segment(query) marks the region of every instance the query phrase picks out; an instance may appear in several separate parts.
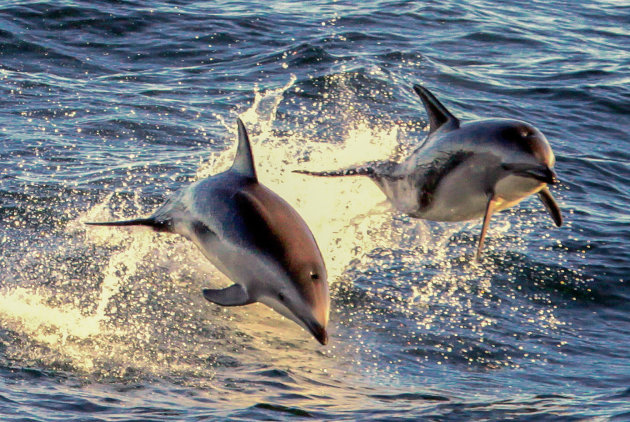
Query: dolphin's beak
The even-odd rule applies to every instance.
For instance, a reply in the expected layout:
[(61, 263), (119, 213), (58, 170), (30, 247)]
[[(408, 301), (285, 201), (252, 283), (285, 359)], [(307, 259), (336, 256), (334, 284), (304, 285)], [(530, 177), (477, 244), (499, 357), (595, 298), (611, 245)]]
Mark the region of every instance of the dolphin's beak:
[(532, 169), (524, 172), (525, 175), (533, 178), (542, 182), (549, 184), (554, 184), (558, 183), (557, 177), (555, 172), (551, 169), (546, 166), (542, 168)]
[(307, 321), (306, 324), (308, 329), (311, 333), (322, 345), (326, 345), (328, 341), (328, 335), (326, 330), (324, 326), (315, 321)]
[(513, 164), (511, 165), (504, 165), (505, 169), (517, 175), (524, 177), (532, 178), (544, 183), (550, 184), (554, 184), (558, 183), (558, 180), (556, 174), (552, 169), (545, 165), (537, 166), (536, 167), (524, 165)]

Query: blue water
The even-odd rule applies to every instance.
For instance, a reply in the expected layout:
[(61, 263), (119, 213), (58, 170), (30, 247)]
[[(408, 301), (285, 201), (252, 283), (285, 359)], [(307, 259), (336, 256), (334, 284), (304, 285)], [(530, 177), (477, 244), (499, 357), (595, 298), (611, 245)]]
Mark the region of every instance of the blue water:
[[(317, 419), (340, 420), (630, 420), (630, 286), (630, 141), (630, 4), (623, 1), (542, 2), (438, 1), (268, 1), (67, 1), (4, 1), (0, 8), (0, 409), (1, 420), (53, 421)], [(186, 240), (141, 229), (85, 228), (83, 221), (147, 215), (182, 185), (225, 169), (233, 155), (237, 115), (249, 128), (261, 180), (292, 203), (309, 223), (327, 260), (332, 297), (330, 344), (323, 348), (300, 328), (261, 305), (226, 309), (205, 302), (200, 289), (229, 283)], [(480, 223), (432, 223), (411, 219), (389, 208), (375, 185), (360, 178), (318, 180), (290, 172), (296, 168), (333, 169), (374, 159), (401, 159), (424, 138), (427, 116), (410, 86), (423, 83), (459, 118), (508, 117), (530, 121), (546, 135), (555, 151), (560, 185), (553, 188), (568, 224), (556, 229), (535, 197), (493, 218), (482, 263), (472, 263)]]

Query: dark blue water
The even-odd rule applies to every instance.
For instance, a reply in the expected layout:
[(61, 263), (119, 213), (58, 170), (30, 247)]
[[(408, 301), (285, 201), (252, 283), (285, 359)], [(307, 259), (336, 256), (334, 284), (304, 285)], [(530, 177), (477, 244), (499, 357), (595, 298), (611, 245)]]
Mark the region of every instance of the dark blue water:
[[(622, 1), (546, 2), (426, 1), (209, 2), (110, 0), (106, 1), (9, 1), (0, 5), (0, 413), (2, 420), (67, 421), (254, 419), (407, 420), (630, 420), (630, 278), (630, 4)], [(322, 348), (303, 330), (261, 305), (226, 309), (205, 302), (200, 289), (228, 283), (185, 239), (137, 229), (85, 228), (83, 221), (147, 215), (177, 188), (227, 167), (232, 159), (237, 116), (242, 117), (250, 132), (261, 180), (292, 203), (311, 225), (328, 265), (333, 299), (330, 344)], [(459, 118), (508, 117), (530, 121), (548, 137), (556, 154), (560, 186), (553, 189), (568, 223), (556, 229), (535, 197), (493, 218), (483, 262), (472, 263), (480, 223), (430, 223), (411, 219), (390, 209), (375, 185), (360, 178), (322, 180), (292, 173), (293, 168), (332, 169), (369, 160), (402, 158), (424, 138), (427, 116), (410, 86), (422, 82)]]

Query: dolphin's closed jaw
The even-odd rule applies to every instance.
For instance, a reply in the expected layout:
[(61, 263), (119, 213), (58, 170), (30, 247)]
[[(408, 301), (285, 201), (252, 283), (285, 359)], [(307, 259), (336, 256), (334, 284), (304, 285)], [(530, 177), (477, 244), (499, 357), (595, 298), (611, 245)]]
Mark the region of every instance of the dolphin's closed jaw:
[(549, 184), (557, 184), (558, 182), (557, 175), (552, 169), (545, 165), (540, 166), (536, 166), (515, 164), (507, 164), (502, 166), (509, 171), (516, 175), (524, 177), (532, 178), (544, 183)]
[(557, 184), (558, 182), (556, 173), (548, 167), (544, 167), (546, 168), (534, 169), (524, 172), (527, 176), (548, 184)]
[(552, 184), (556, 184), (558, 183), (557, 174), (552, 169), (548, 168), (547, 169), (549, 176), (545, 183)]
[(320, 324), (316, 322), (311, 322), (313, 323), (307, 323), (307, 326), (312, 335), (323, 345), (326, 345), (328, 341), (328, 335), (326, 329)]

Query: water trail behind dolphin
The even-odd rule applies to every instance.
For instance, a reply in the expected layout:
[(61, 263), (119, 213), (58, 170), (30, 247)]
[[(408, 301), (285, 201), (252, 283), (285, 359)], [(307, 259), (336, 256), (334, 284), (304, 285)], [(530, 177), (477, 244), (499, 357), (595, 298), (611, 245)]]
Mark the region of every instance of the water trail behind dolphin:
[[(251, 358), (233, 354), (249, 343), (259, 343), (262, 351), (266, 340), (258, 331), (267, 332), (267, 337), (300, 342), (309, 341), (308, 336), (263, 307), (256, 306), (236, 312), (209, 306), (200, 294), (201, 288), (227, 284), (227, 280), (184, 238), (154, 233), (146, 228), (87, 228), (81, 223), (147, 215), (153, 212), (141, 200), (112, 193), (86, 211), (75, 210), (77, 217), (69, 222), (53, 248), (27, 251), (23, 259), (36, 264), (36, 274), (30, 284), (17, 270), (12, 276), (16, 283), (6, 283), (0, 292), (0, 315), (7, 328), (29, 346), (9, 345), (4, 356), (24, 364), (76, 371), (102, 377), (124, 377), (137, 373), (165, 376), (180, 373), (212, 372), (215, 360), (230, 356), (237, 361)], [(331, 285), (341, 279), (348, 264), (376, 246), (370, 232), (387, 224), (389, 215), (377, 206), (384, 199), (377, 189), (361, 180), (351, 180), (342, 187), (329, 185), (291, 173), (297, 157), (306, 149), (312, 150), (311, 159), (320, 164), (351, 162), (357, 159), (372, 159), (389, 153), (399, 141), (396, 129), (382, 129), (358, 122), (349, 123), (345, 145), (341, 150), (305, 136), (300, 130), (277, 137), (274, 130), (277, 109), (286, 91), (294, 87), (295, 77), (280, 89), (256, 93), (256, 102), (240, 114), (253, 129), (251, 135), (255, 159), (260, 180), (284, 198), (299, 211), (311, 228), (326, 259)], [(234, 150), (232, 146), (226, 151), (204, 151), (205, 160), (197, 169), (197, 178), (220, 172), (231, 164)], [(222, 119), (226, 124), (225, 144), (230, 145), (235, 137), (233, 115)], [(66, 262), (72, 259), (90, 265), (92, 270), (71, 269)], [(58, 281), (50, 285), (36, 285), (54, 277)], [(275, 332), (278, 325), (286, 327), (284, 334)], [(11, 267), (24, 268), (22, 262), (15, 262)], [(134, 185), (131, 172), (127, 184)], [(197, 334), (201, 331), (208, 333), (201, 339)], [(197, 340), (188, 344), (190, 335)]]
[[(229, 282), (185, 238), (155, 233), (145, 228), (85, 228), (83, 221), (103, 221), (149, 215), (156, 207), (114, 192), (87, 210), (70, 209), (76, 216), (56, 238), (55, 244), (40, 248), (24, 243), (25, 255), (18, 263), (14, 254), (5, 263), (11, 283), (5, 283), (0, 292), (0, 318), (20, 341), (8, 346), (4, 356), (21, 365), (76, 371), (102, 377), (127, 378), (135, 375), (173, 377), (210, 384), (215, 367), (262, 359), (271, 362), (297, 362), (308, 352), (313, 367), (327, 367), (329, 353), (352, 363), (371, 358), (368, 335), (357, 343), (332, 341), (330, 352), (314, 353), (308, 336), (261, 305), (235, 310), (209, 306), (200, 294), (202, 288), (226, 286)], [(405, 276), (391, 278), (392, 296), (369, 293), (361, 304), (363, 311), (395, 307), (423, 327), (441, 317), (454, 326), (467, 311), (468, 296), (489, 288), (494, 264), (462, 274), (467, 259), (456, 246), (461, 242), (470, 246), (474, 240), (465, 237), (467, 226), (442, 226), (408, 220), (391, 211), (379, 189), (367, 178), (324, 179), (295, 174), (292, 170), (302, 167), (305, 154), (310, 168), (339, 168), (373, 160), (384, 160), (402, 146), (410, 148), (406, 129), (395, 124), (376, 124), (355, 116), (345, 121), (340, 139), (320, 139), (313, 135), (313, 126), (280, 131), (276, 114), (287, 94), (298, 88), (294, 77), (279, 89), (255, 92), (255, 102), (239, 114), (252, 129), (250, 134), (259, 180), (288, 201), (305, 219), (317, 240), (325, 260), (332, 289), (340, 283), (354, 284), (356, 275), (368, 274), (366, 290), (392, 260), (379, 258), (379, 250), (399, 257)], [(235, 131), (234, 116), (219, 116), (227, 130), (219, 135), (229, 147), (219, 152), (214, 144), (201, 152), (203, 159), (196, 172), (196, 179), (225, 170), (233, 162)], [(489, 254), (507, 232), (498, 221), (492, 227), (494, 237), (488, 246)], [(438, 300), (447, 310), (433, 318), (421, 309)], [(337, 331), (364, 331), (339, 320), (333, 322)], [(347, 93), (334, 99), (351, 105), (356, 98)], [(31, 279), (24, 272), (26, 260), (36, 268)], [(479, 317), (474, 322), (479, 329), (492, 322)], [(408, 329), (397, 336), (416, 335), (416, 330)], [(134, 172), (124, 184), (134, 186)], [(333, 313), (333, 318), (344, 312), (341, 308)], [(513, 236), (509, 242), (519, 245)], [(449, 282), (454, 288), (443, 288)]]

